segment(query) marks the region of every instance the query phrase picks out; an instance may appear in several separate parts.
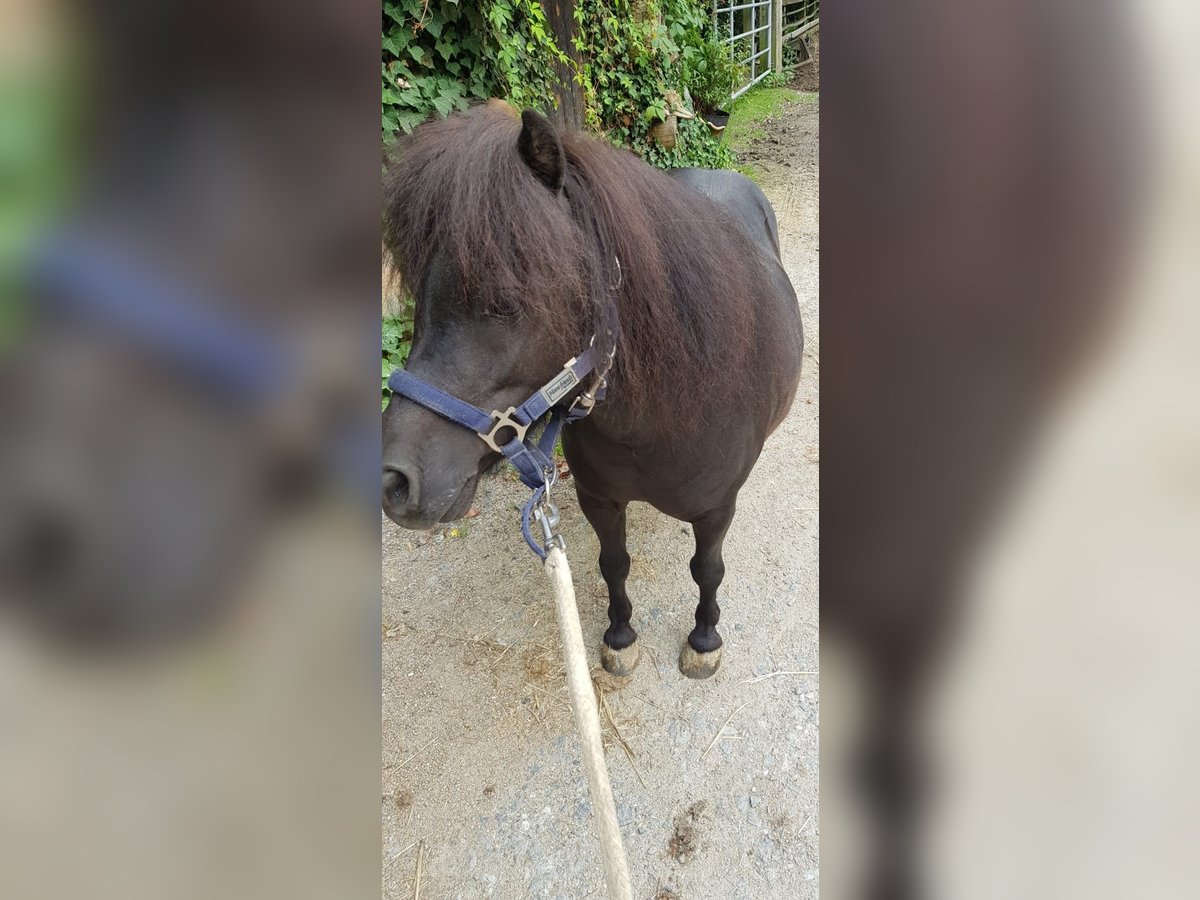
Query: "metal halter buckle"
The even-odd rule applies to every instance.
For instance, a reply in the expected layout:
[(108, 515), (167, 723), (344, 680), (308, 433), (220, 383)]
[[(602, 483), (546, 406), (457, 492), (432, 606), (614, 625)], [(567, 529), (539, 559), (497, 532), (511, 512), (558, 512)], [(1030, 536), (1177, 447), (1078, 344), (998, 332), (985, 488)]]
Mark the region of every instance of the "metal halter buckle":
[(492, 449), (498, 453), (503, 453), (503, 447), (497, 443), (496, 436), (503, 428), (512, 428), (516, 433), (516, 438), (523, 442), (531, 425), (523, 425), (514, 418), (517, 412), (516, 407), (510, 407), (503, 413), (496, 411), (492, 412), (493, 421), (491, 429), (487, 433), (479, 432), (478, 436)]
[[(616, 350), (615, 344), (610, 351), (604, 356), (599, 364), (595, 366), (595, 374), (590, 386), (578, 395), (571, 405), (571, 410), (581, 408), (589, 415), (596, 403), (600, 392), (607, 388), (607, 376), (611, 369), (615, 358)], [(595, 347), (597, 335), (593, 334), (589, 347)], [(611, 332), (607, 332), (608, 336), (611, 336)]]
[(590, 414), (597, 402), (597, 395), (607, 387), (607, 381), (603, 378), (598, 378), (589, 389), (582, 392), (575, 400), (572, 404), (571, 409), (582, 408), (586, 414)]

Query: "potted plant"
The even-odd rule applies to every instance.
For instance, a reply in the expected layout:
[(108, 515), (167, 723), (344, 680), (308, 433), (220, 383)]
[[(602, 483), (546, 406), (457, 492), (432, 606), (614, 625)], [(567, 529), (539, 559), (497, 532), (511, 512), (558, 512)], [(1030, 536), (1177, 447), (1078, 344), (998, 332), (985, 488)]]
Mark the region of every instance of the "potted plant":
[(687, 66), (686, 76), (689, 90), (697, 112), (715, 133), (721, 132), (728, 122), (729, 113), (725, 108), (733, 91), (740, 69), (733, 59), (728, 45), (710, 38), (698, 46)]

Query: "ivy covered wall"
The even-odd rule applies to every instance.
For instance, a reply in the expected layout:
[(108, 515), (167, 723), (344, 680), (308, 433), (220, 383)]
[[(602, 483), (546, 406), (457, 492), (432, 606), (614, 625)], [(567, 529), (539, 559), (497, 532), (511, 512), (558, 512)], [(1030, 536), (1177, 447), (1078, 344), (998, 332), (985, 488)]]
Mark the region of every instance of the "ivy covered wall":
[[(673, 116), (674, 112), (719, 107), (735, 75), (724, 48), (711, 40), (711, 4), (705, 0), (386, 0), (383, 7), (382, 124), (384, 141), (409, 130), (431, 115), (444, 116), (477, 100), (501, 96), (518, 108), (533, 107), (553, 114), (559, 96), (567, 92), (582, 100), (582, 112), (572, 109), (568, 119), (581, 118), (583, 126), (661, 166), (729, 166), (733, 159), (701, 120)], [(573, 6), (573, 37), (563, 52), (548, 21), (543, 2), (555, 2), (557, 12)], [(666, 120), (674, 128), (674, 147), (654, 138), (653, 126)], [(566, 75), (574, 81), (565, 92), (560, 79)]]

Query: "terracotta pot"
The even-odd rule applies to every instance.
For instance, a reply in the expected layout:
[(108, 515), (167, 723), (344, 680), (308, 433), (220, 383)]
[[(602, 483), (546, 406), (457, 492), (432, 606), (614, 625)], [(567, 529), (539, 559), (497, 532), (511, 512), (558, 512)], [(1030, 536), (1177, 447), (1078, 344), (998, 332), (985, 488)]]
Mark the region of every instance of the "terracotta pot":
[(655, 123), (650, 129), (650, 133), (653, 140), (668, 150), (672, 149), (676, 146), (677, 138), (677, 117), (673, 114), (669, 114), (666, 119)]

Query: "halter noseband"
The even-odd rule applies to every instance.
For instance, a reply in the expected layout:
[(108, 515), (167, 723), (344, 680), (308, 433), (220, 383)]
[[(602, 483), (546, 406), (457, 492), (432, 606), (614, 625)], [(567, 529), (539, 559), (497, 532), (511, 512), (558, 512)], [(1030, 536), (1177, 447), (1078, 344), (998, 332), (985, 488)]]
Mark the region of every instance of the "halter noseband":
[[(554, 449), (563, 426), (584, 419), (605, 396), (608, 376), (614, 362), (617, 340), (616, 301), (605, 305), (600, 314), (603, 321), (585, 351), (565, 364), (560, 372), (519, 406), (488, 413), (433, 386), (402, 369), (393, 370), (387, 384), (393, 394), (404, 397), (452, 422), (473, 432), (493, 451), (501, 454), (516, 469), (521, 481), (534, 492), (522, 511), (522, 533), (528, 545), (544, 561), (551, 546), (562, 546), (562, 537), (553, 531), (558, 522), (558, 512), (549, 501), (549, 491), (557, 481), (557, 468), (553, 459)], [(527, 439), (528, 431), (548, 413), (549, 419), (537, 442)], [(541, 525), (546, 541), (540, 542), (533, 537), (532, 523), (535, 518)], [(564, 401), (591, 375), (590, 383), (568, 406)], [(498, 439), (509, 428), (514, 435), (503, 444)]]

